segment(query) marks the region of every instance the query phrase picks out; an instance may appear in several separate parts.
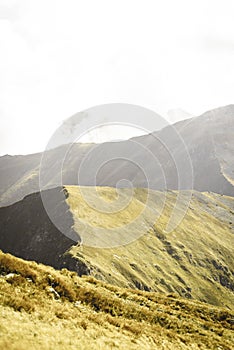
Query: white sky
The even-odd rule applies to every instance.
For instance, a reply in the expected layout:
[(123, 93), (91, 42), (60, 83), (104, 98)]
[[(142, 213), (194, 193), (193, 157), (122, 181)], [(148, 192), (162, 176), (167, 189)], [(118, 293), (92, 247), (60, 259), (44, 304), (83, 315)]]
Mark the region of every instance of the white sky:
[[(106, 0), (33, 0), (0, 0), (0, 116), (1, 120), (0, 139), (0, 154), (15, 154), (42, 151), (51, 135), (63, 120), (80, 111), (100, 104), (118, 102), (135, 104), (151, 109), (172, 121), (179, 120), (178, 108), (195, 116), (215, 107), (233, 103), (234, 81), (234, 0), (160, 0), (120, 0), (116, 1)], [(182, 118), (186, 117), (186, 113), (182, 112)]]

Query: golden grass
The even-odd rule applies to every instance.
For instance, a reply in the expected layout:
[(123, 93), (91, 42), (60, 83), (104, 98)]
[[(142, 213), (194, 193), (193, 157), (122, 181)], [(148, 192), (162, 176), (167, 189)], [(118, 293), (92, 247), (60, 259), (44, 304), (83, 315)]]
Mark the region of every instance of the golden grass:
[(136, 219), (144, 209), (144, 204), (133, 195), (132, 199), (129, 193), (131, 191), (127, 189), (118, 191), (118, 193), (116, 188), (104, 187), (89, 187), (70, 186), (66, 187), (69, 191), (69, 204), (75, 216), (79, 218), (79, 222), (77, 222), (77, 231), (79, 231), (79, 223), (81, 221), (92, 227), (109, 228), (115, 228), (127, 225)]
[[(141, 189), (133, 189), (133, 197), (130, 189), (122, 189), (117, 192), (114, 188), (102, 187), (101, 188), (66, 186), (69, 194), (67, 200), (74, 219), (74, 229), (82, 235), (88, 244), (98, 242), (98, 237), (104, 237), (105, 243), (113, 243), (116, 234), (139, 238), (128, 245), (106, 249), (86, 245), (73, 247), (70, 252), (74, 256), (86, 262), (91, 267), (92, 275), (101, 280), (120, 286), (143, 289), (168, 293), (172, 292), (184, 297), (197, 299), (215, 305), (233, 308), (234, 302), (234, 278), (233, 274), (234, 268), (233, 246), (234, 242), (233, 225), (229, 224), (233, 221), (234, 198), (210, 193), (193, 192), (191, 202), (183, 219), (175, 230), (169, 234), (165, 233), (168, 221), (177, 198), (177, 191), (163, 192)], [(100, 213), (99, 209), (115, 208), (115, 204), (110, 208), (110, 201), (116, 202), (116, 209), (119, 204), (130, 203), (114, 214)], [(185, 198), (178, 206), (178, 211), (183, 211), (186, 197), (189, 193), (181, 191), (181, 195)], [(147, 207), (142, 210), (147, 201)], [(111, 232), (110, 227), (116, 227)], [(102, 231), (97, 230), (102, 226)]]
[(7, 254), (0, 253), (0, 310), (1, 314), (0, 335), (0, 348), (7, 349), (133, 349), (232, 349), (234, 322), (234, 312), (224, 308), (219, 308), (195, 301), (188, 300), (178, 297), (174, 294), (167, 295), (159, 293), (138, 291), (115, 286), (99, 281), (92, 277), (79, 277), (74, 273), (67, 270), (57, 271), (48, 266), (39, 265), (34, 262), (27, 262)]

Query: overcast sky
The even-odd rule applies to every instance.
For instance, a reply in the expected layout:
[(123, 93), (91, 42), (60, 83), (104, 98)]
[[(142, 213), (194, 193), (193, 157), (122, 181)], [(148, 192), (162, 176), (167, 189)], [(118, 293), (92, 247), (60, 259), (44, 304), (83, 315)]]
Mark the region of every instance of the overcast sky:
[(199, 115), (207, 110), (234, 102), (234, 0), (228, 0), (151, 0), (117, 0), (82, 0), (44, 0), (0, 0), (0, 116), (1, 120), (0, 141), (0, 154), (30, 153), (43, 150), (52, 133), (65, 119), (78, 112), (96, 105), (116, 102), (136, 104), (151, 109), (167, 118), (172, 122), (181, 118), (186, 118), (188, 113), (192, 115)]

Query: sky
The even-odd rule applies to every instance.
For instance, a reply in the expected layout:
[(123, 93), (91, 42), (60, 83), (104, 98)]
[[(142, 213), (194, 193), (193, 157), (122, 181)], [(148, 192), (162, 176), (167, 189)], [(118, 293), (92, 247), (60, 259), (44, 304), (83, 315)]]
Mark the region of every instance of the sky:
[[(0, 154), (25, 154), (44, 150), (52, 134), (68, 118), (76, 113), (98, 105), (112, 103), (125, 103), (137, 105), (150, 109), (161, 115), (171, 123), (192, 116), (199, 115), (208, 110), (233, 103), (234, 83), (234, 0), (176, 0), (117, 0), (85, 0), (48, 0), (0, 0)], [(90, 137), (86, 135), (85, 141), (103, 141), (107, 138), (116, 138), (116, 132), (111, 133), (110, 127), (107, 132), (94, 132)], [(127, 130), (124, 137), (136, 135), (138, 130)]]

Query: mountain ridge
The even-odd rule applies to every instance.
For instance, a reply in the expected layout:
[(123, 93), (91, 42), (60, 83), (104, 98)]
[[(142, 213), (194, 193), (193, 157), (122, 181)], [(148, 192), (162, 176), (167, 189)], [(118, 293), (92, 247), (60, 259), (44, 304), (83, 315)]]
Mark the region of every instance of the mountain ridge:
[[(189, 298), (193, 298), (213, 304), (231, 307), (234, 305), (234, 262), (232, 250), (234, 243), (233, 215), (234, 211), (234, 198), (211, 193), (201, 193), (194, 191), (189, 205), (183, 219), (179, 224), (170, 234), (166, 234), (164, 230), (170, 217), (177, 198), (176, 191), (163, 192), (143, 189), (137, 189), (131, 197), (128, 189), (120, 189), (108, 188), (82, 188), (74, 186), (67, 186), (63, 188), (48, 190), (46, 192), (53, 205), (53, 194), (54, 196), (56, 219), (62, 219), (64, 234), (52, 223), (45, 210), (40, 193), (29, 195), (23, 200), (7, 207), (0, 208), (1, 232), (0, 249), (26, 259), (48, 264), (58, 268), (67, 268), (81, 274), (90, 274), (100, 280), (116, 285), (145, 290), (165, 292), (172, 292)], [(99, 197), (107, 204), (114, 199), (119, 198), (125, 200), (129, 196), (129, 204), (117, 213), (110, 214), (100, 213), (98, 202), (96, 198), (97, 192)], [(120, 236), (119, 246), (112, 246), (108, 248), (100, 248), (99, 239), (108, 244), (114, 242)], [(129, 244), (121, 246), (121, 237), (130, 237)], [(138, 198), (146, 208), (143, 212), (139, 209)], [(83, 245), (82, 240), (86, 237), (92, 246)], [(180, 200), (178, 210), (183, 210), (184, 202)], [(148, 194), (148, 204), (145, 203)]]
[[(149, 163), (153, 161), (149, 156), (142, 151), (140, 155), (134, 155), (139, 151), (126, 141), (122, 141), (122, 148), (128, 149), (132, 147), (134, 151), (130, 155), (130, 160), (142, 163), (142, 158), (146, 158), (145, 163), (143, 160), (143, 171), (150, 171), (146, 182), (135, 168), (133, 171), (130, 161), (127, 165), (123, 162), (112, 166), (107, 167), (96, 179), (97, 185), (108, 186), (115, 186), (122, 178), (127, 179), (132, 182), (134, 187), (147, 187), (158, 190), (171, 189), (191, 189), (192, 184), (189, 178), (184, 177), (181, 171), (178, 175), (178, 169), (183, 169), (189, 172), (194, 181), (194, 189), (200, 191), (211, 191), (222, 194), (230, 195), (234, 196), (234, 189), (230, 179), (234, 179), (234, 164), (232, 159), (232, 155), (234, 150), (234, 105), (230, 105), (209, 111), (200, 116), (189, 119), (191, 120), (180, 121), (172, 125), (169, 125), (158, 131), (131, 139), (144, 146), (155, 155), (160, 165), (162, 174), (157, 166), (151, 170)], [(101, 165), (103, 158), (94, 149), (94, 154), (92, 158), (94, 165), (96, 157)], [(115, 167), (119, 169), (123, 168), (126, 165), (126, 170), (119, 174), (113, 173)], [(229, 177), (222, 173), (222, 163), (225, 163)], [(111, 143), (109, 148), (100, 148), (100, 154), (104, 153), (108, 150), (111, 154)], [(213, 177), (211, 185), (211, 178), (207, 179), (207, 173), (208, 169), (212, 172)], [(112, 173), (112, 178), (106, 176), (107, 173)], [(221, 146), (225, 142), (225, 151)], [(193, 168), (191, 173), (189, 161)], [(163, 183), (163, 176), (166, 180), (166, 184)], [(229, 136), (227, 145), (227, 133)], [(132, 175), (135, 171), (138, 175)], [(155, 175), (159, 178), (155, 181)], [(86, 185), (86, 183), (80, 183), (80, 185)], [(115, 155), (115, 151), (113, 151), (113, 158)], [(64, 184), (73, 184), (69, 182)], [(122, 149), (119, 151), (121, 155)], [(161, 144), (164, 143), (165, 147)]]
[[(113, 143), (109, 142), (101, 144), (72, 144), (62, 164), (60, 160), (64, 155), (67, 146), (63, 146), (41, 153), (23, 156), (0, 157), (1, 172), (0, 177), (0, 201), (2, 206), (12, 203), (21, 199), (27, 194), (39, 191), (39, 173), (43, 181), (44, 188), (50, 188), (62, 185), (73, 185), (90, 186), (95, 185), (116, 187), (119, 183), (124, 187), (129, 186), (121, 182), (123, 178), (131, 182), (133, 187), (147, 187), (158, 190), (173, 189), (194, 189), (200, 191), (209, 191), (234, 196), (234, 164), (232, 155), (234, 151), (234, 105), (216, 109), (217, 110), (207, 112), (201, 116), (178, 122), (173, 126), (168, 126), (157, 132), (124, 141)], [(77, 180), (78, 171), (81, 179)], [(43, 154), (44, 163), (40, 161)], [(62, 183), (60, 183), (60, 175), (62, 175)], [(96, 177), (92, 174), (97, 171)], [(212, 178), (208, 174), (212, 172)]]

